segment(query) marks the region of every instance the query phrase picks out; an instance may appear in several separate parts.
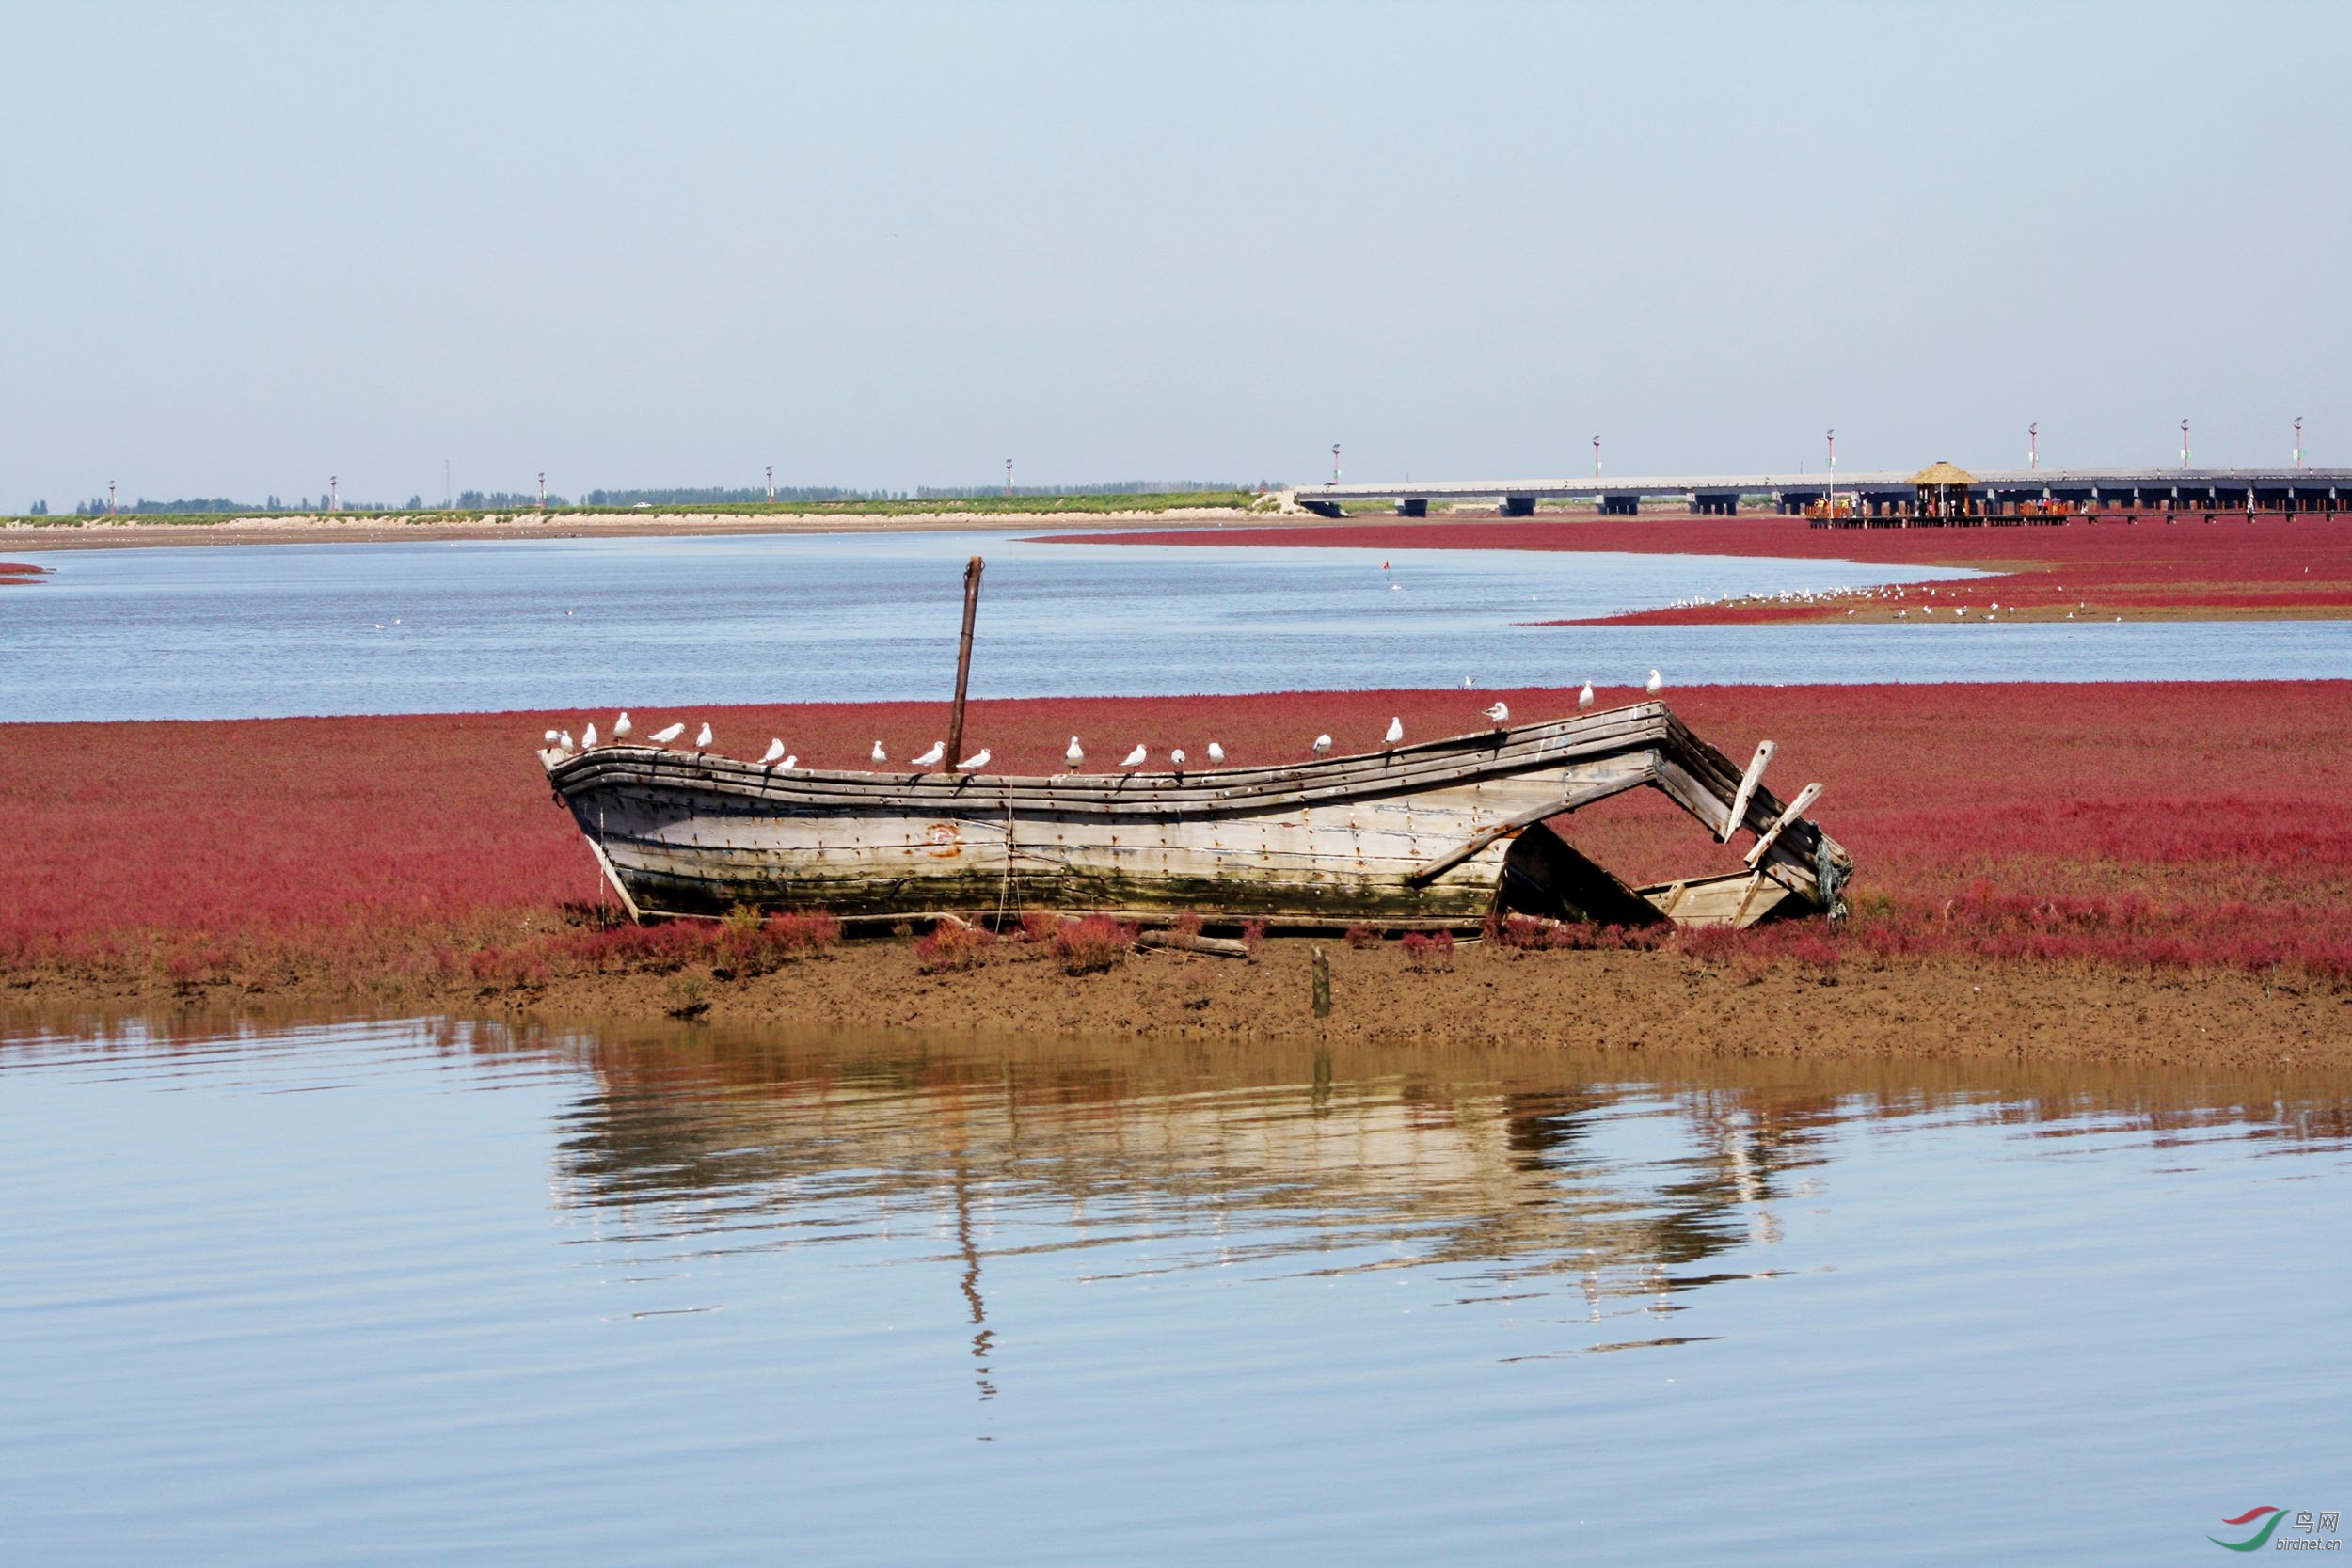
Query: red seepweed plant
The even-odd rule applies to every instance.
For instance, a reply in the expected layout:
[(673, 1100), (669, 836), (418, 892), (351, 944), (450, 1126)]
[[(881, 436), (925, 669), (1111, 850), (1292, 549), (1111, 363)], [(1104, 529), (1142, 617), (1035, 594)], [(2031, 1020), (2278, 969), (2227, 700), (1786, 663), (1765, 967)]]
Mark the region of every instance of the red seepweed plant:
[(983, 952), (996, 941), (993, 935), (984, 928), (960, 922), (941, 920), (928, 934), (914, 941), (914, 950), (919, 969), (928, 974), (957, 972), (977, 967)]
[(1452, 932), (1440, 930), (1428, 933), (1416, 931), (1405, 933), (1399, 944), (1408, 967), (1418, 971), (1445, 971), (1453, 968), (1455, 947)]
[(1105, 972), (1117, 966), (1135, 947), (1139, 934), (1137, 927), (1097, 914), (1061, 922), (1054, 935), (1054, 950), (1067, 972), (1074, 975)]
[[(2178, 969), (2211, 967), (2352, 980), (2352, 682), (1669, 689), (1677, 714), (1737, 759), (1766, 735), (1781, 743), (1771, 783), (1785, 795), (1815, 777), (1829, 786), (1815, 815), (1857, 858), (1851, 921), (1828, 940), (1848, 962), (1965, 957)], [(721, 923), (627, 924), (531, 752), (540, 730), (593, 716), (508, 714), (185, 723), (0, 725), (0, 809), (11, 834), (0, 907), (0, 972), (62, 971), (175, 983), (324, 981), (362, 996), (413, 980), (466, 980), (479, 952), (551, 974), (675, 970), (718, 959)], [(1202, 750), (1216, 737), (1240, 764), (1295, 756), (1325, 729), (1346, 750), (1374, 751), (1391, 714), (1416, 737), (1475, 731), (1497, 696), (1526, 720), (1575, 712), (1572, 690), (1454, 690), (1153, 699), (1052, 699), (972, 704), (970, 723), (1011, 770), (1055, 774), (1073, 730)], [(1635, 795), (1576, 814), (1558, 824), (1581, 850), (1634, 883), (1692, 874), (1720, 851), (1679, 813)], [(724, 734), (787, 735), (813, 766), (858, 768), (875, 737), (920, 736), (937, 726), (930, 704), (704, 709)], [(820, 952), (840, 937), (830, 915), (768, 915), (751, 961)], [(1022, 919), (1025, 941), (1060, 949), (1059, 918), (1033, 911)], [(1799, 963), (1782, 927), (1748, 934), (1745, 948)], [(1602, 671), (1603, 704), (1639, 700)]]
[[(1974, 566), (1998, 575), (1941, 587), (1978, 605), (2059, 614), (2082, 604), (2104, 615), (2201, 610), (2217, 614), (2352, 612), (2352, 515), (2232, 512), (2078, 515), (2058, 526), (1941, 529), (1815, 529), (1803, 517), (1755, 515), (1726, 518), (1651, 514), (1635, 520), (1609, 517), (1448, 522), (1362, 521), (1342, 526), (1151, 531), (1086, 536), (1089, 542), (1241, 547), (1459, 548), (1692, 554)], [(1650, 610), (1605, 618), (1611, 624), (1743, 624), (1842, 617), (1842, 609), (1760, 604)]]

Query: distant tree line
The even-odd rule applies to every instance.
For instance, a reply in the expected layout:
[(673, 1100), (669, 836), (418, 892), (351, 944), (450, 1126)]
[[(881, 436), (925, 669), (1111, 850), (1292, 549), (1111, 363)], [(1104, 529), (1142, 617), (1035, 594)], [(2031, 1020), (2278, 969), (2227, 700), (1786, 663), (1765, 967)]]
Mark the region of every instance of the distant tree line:
[[(224, 498), (198, 498), (167, 500), (151, 500), (144, 499), (117, 503), (119, 513), (136, 515), (218, 514), (256, 511), (260, 509)], [(109, 504), (103, 499), (94, 499), (76, 506), (75, 515), (95, 516), (107, 515)], [(46, 515), (45, 503), (38, 503), (33, 515)]]
[[(457, 496), (454, 506), (459, 510), (486, 510), (495, 511), (534, 509), (540, 504), (540, 499), (536, 492), (521, 493), (501, 491), (487, 492), (468, 489)], [(550, 491), (546, 498), (546, 503), (550, 509), (570, 504), (564, 497)]]
[[(580, 505), (602, 508), (761, 505), (771, 499), (765, 486), (673, 487), (589, 490), (578, 504), (551, 491), (544, 499), (549, 509)], [(920, 486), (911, 490), (866, 489), (834, 486), (778, 486), (771, 497), (776, 503), (811, 504), (1002, 499), (1008, 492), (1001, 484), (953, 487)], [(285, 512), (307, 514), (325, 510), (326, 498), (301, 498), (290, 508), (280, 496), (272, 493), (259, 505), (218, 497), (153, 500), (143, 498), (118, 503), (116, 510), (124, 515), (248, 515)], [(1015, 498), (1238, 493), (1246, 487), (1228, 483), (1187, 481), (1130, 481), (1073, 485), (1019, 485), (1010, 492)], [(453, 505), (458, 510), (499, 511), (535, 509), (542, 500), (536, 492), (467, 490), (458, 494)], [(385, 503), (344, 499), (339, 509), (348, 513), (380, 513), (397, 510)], [(91, 499), (74, 508), (75, 516), (103, 516), (109, 510), (104, 499)], [(412, 495), (401, 510), (415, 512), (428, 509), (421, 495)], [(33, 502), (27, 515), (48, 516), (48, 503), (43, 499)], [(1256, 486), (1261, 490), (1280, 487), (1269, 483)]]
[[(1131, 481), (1071, 485), (1014, 485), (1009, 492), (1013, 496), (1123, 495), (1199, 494), (1238, 491), (1244, 487), (1232, 483), (1186, 481)], [(959, 487), (916, 487), (912, 496), (919, 499), (959, 499), (1008, 495), (1007, 488), (1000, 484)]]
[[(584, 495), (585, 505), (627, 508), (642, 503), (656, 506), (726, 505), (761, 504), (770, 499), (764, 486), (740, 487), (681, 487), (618, 489), (592, 489)], [(896, 499), (885, 493), (823, 486), (779, 486), (773, 495), (776, 501), (801, 503)]]

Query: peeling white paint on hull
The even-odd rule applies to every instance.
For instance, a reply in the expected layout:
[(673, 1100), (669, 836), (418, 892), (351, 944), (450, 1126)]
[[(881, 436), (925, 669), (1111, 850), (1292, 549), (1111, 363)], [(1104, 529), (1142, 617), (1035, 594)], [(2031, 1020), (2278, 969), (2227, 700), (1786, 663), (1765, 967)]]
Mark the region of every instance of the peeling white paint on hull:
[[(845, 917), (988, 912), (1039, 907), (1328, 924), (1359, 920), (1449, 926), (1480, 920), (1533, 863), (1529, 831), (1545, 818), (1635, 786), (1659, 787), (1712, 830), (1724, 828), (1742, 775), (1655, 702), (1626, 708), (1293, 766), (1155, 774), (1027, 776), (773, 770), (712, 755), (610, 745), (578, 754), (543, 753), (551, 780), (633, 913), (709, 915), (736, 907), (824, 908)], [(1736, 899), (1698, 882), (1642, 891), (1647, 902), (1617, 912), (1693, 923), (1747, 923), (1793, 900), (1819, 907), (1822, 868), (1838, 883), (1851, 863), (1808, 821), (1785, 827)], [(1759, 787), (1745, 803), (1742, 825), (1763, 833), (1785, 808)], [(1661, 904), (1670, 891), (1689, 912)]]

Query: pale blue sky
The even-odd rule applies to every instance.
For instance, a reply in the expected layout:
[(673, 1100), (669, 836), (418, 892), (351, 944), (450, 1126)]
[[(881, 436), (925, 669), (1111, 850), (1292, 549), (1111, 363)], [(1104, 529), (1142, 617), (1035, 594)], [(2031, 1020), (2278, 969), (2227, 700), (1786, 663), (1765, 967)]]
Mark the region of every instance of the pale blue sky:
[(1354, 478), (1584, 472), (1597, 431), (1614, 472), (1814, 467), (1834, 424), (1841, 467), (2022, 464), (2026, 421), (2041, 421), (2044, 462), (2177, 462), (2177, 420), (2193, 418), (2200, 463), (2284, 462), (2299, 413), (2316, 462), (2352, 464), (2347, 364), (2348, 6), (849, 7), (8, 6), (7, 245), (0, 246), (0, 508), (99, 495), (317, 494), (332, 471), (355, 498), (437, 496), (446, 456), (459, 489), (731, 483), (950, 484), (997, 482), (1009, 454), (1025, 483), (1162, 478), (1315, 480), (1339, 439)]

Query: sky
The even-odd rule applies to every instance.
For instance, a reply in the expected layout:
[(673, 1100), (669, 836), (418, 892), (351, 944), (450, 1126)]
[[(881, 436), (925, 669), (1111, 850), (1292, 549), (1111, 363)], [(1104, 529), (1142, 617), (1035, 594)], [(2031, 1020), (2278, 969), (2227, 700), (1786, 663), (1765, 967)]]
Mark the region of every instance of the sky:
[(2352, 121), (2341, 105), (2352, 6), (1711, 6), (454, 5), (0, 5), (12, 103), (0, 149), (0, 510), (103, 497), (319, 495), (392, 501), (454, 490), (759, 484), (886, 487), (1020, 483), (1327, 479), (1335, 441), (1351, 481), (1588, 474), (1597, 433), (1610, 473), (1817, 470), (1834, 426), (1839, 469), (2023, 467), (2030, 421), (2045, 464), (2175, 465), (2185, 416), (2199, 465), (2285, 463), (2300, 414), (2313, 463), (2352, 466), (2352, 292), (2345, 289)]

